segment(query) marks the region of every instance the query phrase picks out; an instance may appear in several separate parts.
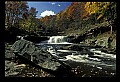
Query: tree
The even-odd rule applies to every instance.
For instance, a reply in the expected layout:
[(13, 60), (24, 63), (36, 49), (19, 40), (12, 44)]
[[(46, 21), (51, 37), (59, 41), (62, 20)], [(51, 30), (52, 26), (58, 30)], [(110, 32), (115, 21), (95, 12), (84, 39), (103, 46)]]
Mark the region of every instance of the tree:
[(13, 26), (16, 24), (18, 24), (20, 19), (25, 12), (27, 12), (27, 7), (28, 9), (27, 2), (23, 1), (6, 1), (5, 4), (5, 22), (8, 26), (8, 27), (12, 25)]
[(19, 25), (20, 25), (21, 28), (24, 29), (29, 32), (35, 32), (38, 25), (38, 20), (34, 17), (36, 17), (36, 12), (37, 14), (36, 8), (31, 7), (28, 11), (27, 14), (28, 12), (26, 19), (22, 19)]
[(104, 15), (106, 10), (111, 3), (112, 2), (88, 2), (85, 4), (85, 8), (88, 14), (90, 15), (94, 14), (98, 15), (96, 19), (98, 20), (99, 19)]
[[(88, 2), (85, 4), (85, 8), (87, 12), (89, 15), (92, 15), (93, 14), (95, 15), (96, 18), (96, 20), (98, 20), (104, 16), (105, 17), (106, 16), (108, 22), (110, 22), (108, 21), (108, 16), (110, 19), (109, 20), (112, 18), (112, 16), (114, 16), (113, 19), (116, 17), (116, 12), (115, 11), (116, 11), (116, 3), (115, 2)], [(112, 26), (111, 26), (111, 34), (112, 34)], [(115, 12), (115, 13), (114, 13)], [(113, 13), (114, 13), (114, 14)], [(96, 16), (97, 16), (97, 17)]]

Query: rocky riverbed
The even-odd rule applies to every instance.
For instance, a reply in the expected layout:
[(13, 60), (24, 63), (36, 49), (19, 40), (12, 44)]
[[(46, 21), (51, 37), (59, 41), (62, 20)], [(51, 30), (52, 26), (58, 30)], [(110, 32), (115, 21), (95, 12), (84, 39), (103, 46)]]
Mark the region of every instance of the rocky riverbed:
[[(55, 76), (51, 74), (46, 72), (43, 70), (30, 65), (31, 64), (20, 64), (21, 61), (19, 60), (16, 61), (18, 62), (7, 61), (6, 59), (5, 64), (5, 77), (55, 77)], [(19, 61), (19, 65), (18, 63)]]
[(40, 49), (33, 44), (32, 42), (25, 40), (18, 40), (20, 41), (16, 41), (13, 45), (10, 45), (12, 46), (6, 45), (5, 52), (5, 75), (6, 77), (13, 76), (13, 77), (15, 76), (19, 77), (23, 76), (28, 77), (48, 77), (61, 76), (59, 77), (71, 76), (71, 73), (73, 76), (73, 72), (69, 69), (71, 69), (69, 66), (55, 58), (55, 57), (48, 52)]
[[(111, 59), (107, 60), (108, 59), (100, 56), (101, 52), (103, 55), (107, 53), (110, 54), (115, 54), (112, 52), (108, 52), (110, 51), (105, 49), (107, 48), (103, 48), (96, 46), (84, 46), (76, 44), (72, 44), (68, 46), (61, 47), (60, 49), (75, 50), (80, 52), (78, 53), (82, 55), (81, 56), (77, 55), (67, 55), (64, 57), (61, 56), (61, 58), (68, 58), (71, 58), (67, 60), (65, 59), (67, 61), (60, 61), (58, 60), (60, 59), (53, 55), (49, 55), (51, 54), (45, 50), (42, 51), (42, 49), (38, 47), (34, 44), (26, 40), (21, 40), (17, 41), (12, 45), (5, 44), (5, 77), (114, 77), (116, 76), (116, 72), (113, 67), (113, 71), (108, 65), (108, 68), (106, 68), (106, 66), (101, 67), (96, 64), (93, 65), (89, 63), (81, 62), (75, 62), (78, 61), (79, 57), (82, 58), (82, 56), (85, 61), (87, 57), (87, 55), (84, 54), (87, 54), (91, 57), (88, 59), (93, 58), (90, 60), (93, 60), (90, 62), (94, 62), (94, 60), (92, 59), (102, 58), (100, 59), (104, 60), (100, 62), (103, 63), (103, 61), (107, 62), (111, 62)], [(94, 48), (102, 51), (102, 52), (98, 51), (95, 51), (91, 48)], [(34, 58), (34, 57), (31, 53), (36, 55), (38, 57)], [(38, 56), (38, 54), (36, 51), (36, 50), (40, 52)], [(95, 56), (93, 54), (99, 54)], [(92, 52), (88, 51), (91, 49)], [(28, 55), (23, 55), (26, 54)], [(49, 61), (51, 62), (46, 62)], [(99, 60), (98, 62), (100, 63)], [(86, 57), (84, 57), (85, 55)], [(52, 57), (52, 61), (51, 59)], [(72, 60), (70, 59), (72, 58)], [(104, 54), (103, 52), (104, 51)], [(25, 52), (27, 53), (24, 53)]]

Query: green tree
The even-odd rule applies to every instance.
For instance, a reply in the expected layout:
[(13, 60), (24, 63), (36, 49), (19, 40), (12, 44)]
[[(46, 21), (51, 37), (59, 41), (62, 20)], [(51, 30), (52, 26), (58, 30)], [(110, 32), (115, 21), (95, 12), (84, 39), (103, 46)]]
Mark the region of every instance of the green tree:
[(24, 29), (29, 32), (35, 32), (38, 25), (38, 20), (34, 17), (36, 17), (36, 12), (37, 14), (36, 8), (31, 7), (29, 11), (28, 9), (28, 15), (26, 19), (22, 19), (19, 25), (20, 25), (21, 28)]
[(13, 27), (16, 23), (18, 26), (19, 21), (21, 18), (23, 14), (23, 13), (27, 12), (27, 8), (28, 8), (27, 2), (23, 1), (5, 1), (5, 23), (9, 28), (12, 24)]

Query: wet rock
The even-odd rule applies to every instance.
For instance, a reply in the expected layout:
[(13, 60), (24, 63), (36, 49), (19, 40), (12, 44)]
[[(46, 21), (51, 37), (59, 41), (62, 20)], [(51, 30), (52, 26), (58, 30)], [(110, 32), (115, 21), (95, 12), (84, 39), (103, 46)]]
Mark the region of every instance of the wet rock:
[(23, 36), (25, 40), (26, 40), (36, 43), (41, 43), (39, 42), (44, 41), (50, 39), (46, 36), (41, 36), (29, 35), (25, 35), (27, 36)]
[(72, 43), (79, 43), (85, 39), (85, 34), (80, 34), (82, 35), (76, 34), (78, 35), (75, 34), (73, 35), (67, 36), (68, 39), (69, 37), (69, 42)]
[(12, 50), (18, 54), (15, 55), (17, 55), (28, 61), (29, 61), (35, 64), (36, 65), (37, 65), (45, 69), (46, 69), (50, 70), (55, 71), (59, 74), (60, 73), (65, 73), (65, 72), (70, 70), (71, 68), (69, 66), (55, 58), (55, 57), (48, 52), (40, 49), (34, 45), (35, 44), (31, 42), (26, 40), (19, 40), (15, 42), (11, 48), (11, 50)]
[(111, 54), (116, 54), (116, 49), (111, 49), (101, 48), (100, 50), (103, 52)]

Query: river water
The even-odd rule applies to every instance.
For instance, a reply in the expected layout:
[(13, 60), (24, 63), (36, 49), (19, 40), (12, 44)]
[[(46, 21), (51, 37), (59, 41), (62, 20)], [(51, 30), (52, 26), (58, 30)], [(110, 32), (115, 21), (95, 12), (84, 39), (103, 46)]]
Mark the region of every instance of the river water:
[(73, 68), (79, 67), (81, 71), (81, 75), (83, 72), (84, 74), (83, 73), (84, 77), (86, 73), (86, 76), (114, 76), (116, 75), (116, 55), (114, 54), (110, 54), (103, 52), (100, 51), (99, 48), (92, 48), (88, 46), (89, 51), (88, 54), (86, 50), (86, 53), (81, 53), (80, 51), (70, 50), (64, 50), (60, 48), (62, 47), (74, 44), (75, 43), (69, 43), (69, 39), (65, 36), (51, 36), (49, 40), (44, 41), (38, 44), (36, 44), (36, 45), (45, 50), (46, 50), (59, 59), (59, 60), (64, 62), (71, 66)]

